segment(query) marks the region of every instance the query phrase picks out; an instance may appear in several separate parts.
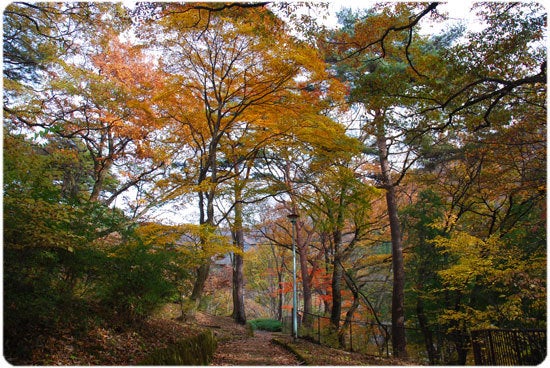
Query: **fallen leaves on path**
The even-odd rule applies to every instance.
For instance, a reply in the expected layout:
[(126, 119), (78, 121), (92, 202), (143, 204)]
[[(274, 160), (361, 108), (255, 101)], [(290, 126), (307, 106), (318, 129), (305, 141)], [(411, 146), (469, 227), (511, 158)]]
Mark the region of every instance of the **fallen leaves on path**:
[(271, 342), (272, 334), (268, 332), (256, 331), (253, 337), (240, 338), (220, 343), (213, 359), (212, 365), (225, 366), (232, 365), (245, 366), (282, 365), (293, 366), (301, 364), (294, 355), (283, 347), (276, 345)]
[(285, 365), (293, 366), (301, 364), (291, 352), (271, 342), (273, 334), (265, 331), (255, 331), (254, 336), (250, 336), (249, 332), (245, 326), (237, 324), (230, 318), (210, 315), (205, 313), (197, 313), (194, 318), (200, 326), (211, 328), (219, 341), (218, 346), (211, 365), (218, 366), (242, 366)]

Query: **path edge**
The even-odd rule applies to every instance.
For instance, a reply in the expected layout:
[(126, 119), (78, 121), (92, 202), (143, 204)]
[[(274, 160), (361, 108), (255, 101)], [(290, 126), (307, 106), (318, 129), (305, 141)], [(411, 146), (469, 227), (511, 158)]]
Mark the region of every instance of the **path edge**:
[(290, 352), (294, 355), (295, 355), (299, 362), (303, 365), (311, 365), (311, 362), (308, 362), (308, 359), (301, 353), (287, 342), (282, 340), (282, 339), (277, 338), (273, 338), (272, 337), (271, 342), (284, 348)]

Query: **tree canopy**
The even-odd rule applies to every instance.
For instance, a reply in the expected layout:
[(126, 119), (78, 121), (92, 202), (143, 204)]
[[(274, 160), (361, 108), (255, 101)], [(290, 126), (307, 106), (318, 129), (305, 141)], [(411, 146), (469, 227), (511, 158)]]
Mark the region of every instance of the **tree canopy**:
[[(540, 4), (529, 2), (477, 2), (469, 12), (478, 19), (475, 27), (450, 22), (441, 3), (383, 3), (339, 11), (335, 28), (321, 20), (332, 8), (320, 3), (238, 2), (139, 3), (132, 6), (109, 3), (14, 3), (3, 11), (4, 347), (9, 362), (37, 364), (34, 350), (46, 336), (77, 336), (96, 326), (129, 326), (146, 319), (165, 303), (176, 302), (183, 321), (199, 310), (229, 314), (242, 325), (251, 316), (282, 319), (291, 307), (293, 244), (296, 248), (302, 335), (315, 331), (314, 314), (327, 320), (322, 328), (328, 342), (342, 348), (352, 344), (347, 334), (354, 320), (361, 321), (379, 350), (389, 341), (392, 356), (435, 364), (470, 363), (471, 330), (482, 328), (546, 328), (546, 104), (547, 14)], [(299, 215), (294, 227), (286, 215)], [(438, 32), (429, 26), (444, 24)]]

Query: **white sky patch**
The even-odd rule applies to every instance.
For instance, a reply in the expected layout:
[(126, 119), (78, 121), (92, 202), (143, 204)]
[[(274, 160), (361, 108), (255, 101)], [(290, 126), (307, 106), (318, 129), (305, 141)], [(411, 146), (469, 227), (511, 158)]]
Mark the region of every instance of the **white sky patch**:
[[(433, 22), (427, 17), (419, 22), (424, 34), (437, 34), (448, 26), (459, 22), (463, 22), (467, 25), (468, 29), (475, 30), (482, 26), (476, 20), (476, 16), (470, 10), (475, 1), (467, 0), (459, 0), (457, 1), (450, 1), (442, 3), (437, 7), (438, 12), (448, 14), (448, 20), (445, 22)], [(357, 1), (334, 0), (329, 2), (328, 17), (323, 23), (330, 28), (335, 28), (338, 23), (336, 14), (346, 7), (353, 10), (367, 9), (377, 3), (384, 3), (384, 1), (367, 0)], [(387, 1), (388, 4), (395, 3), (398, 1)], [(427, 5), (427, 2), (421, 2)]]

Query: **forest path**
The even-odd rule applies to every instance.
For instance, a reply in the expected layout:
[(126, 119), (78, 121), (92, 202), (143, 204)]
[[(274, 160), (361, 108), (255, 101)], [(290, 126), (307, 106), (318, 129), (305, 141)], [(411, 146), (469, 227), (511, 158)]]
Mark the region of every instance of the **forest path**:
[(218, 345), (211, 365), (218, 366), (249, 366), (278, 365), (293, 366), (300, 365), (300, 361), (290, 352), (281, 346), (274, 344), (271, 340), (276, 334), (264, 331), (254, 331), (254, 335), (250, 337), (250, 333), (244, 326), (234, 323), (232, 319), (228, 317), (215, 316), (198, 312), (195, 317), (198, 324), (213, 330), (218, 340)]
[(295, 366), (301, 364), (294, 355), (284, 348), (271, 342), (273, 333), (262, 331), (255, 331), (253, 337), (240, 338), (233, 340), (228, 340), (220, 342), (216, 351), (211, 365), (222, 366), (230, 365), (239, 366), (247, 366), (251, 365), (256, 366), (272, 365), (285, 366)]

